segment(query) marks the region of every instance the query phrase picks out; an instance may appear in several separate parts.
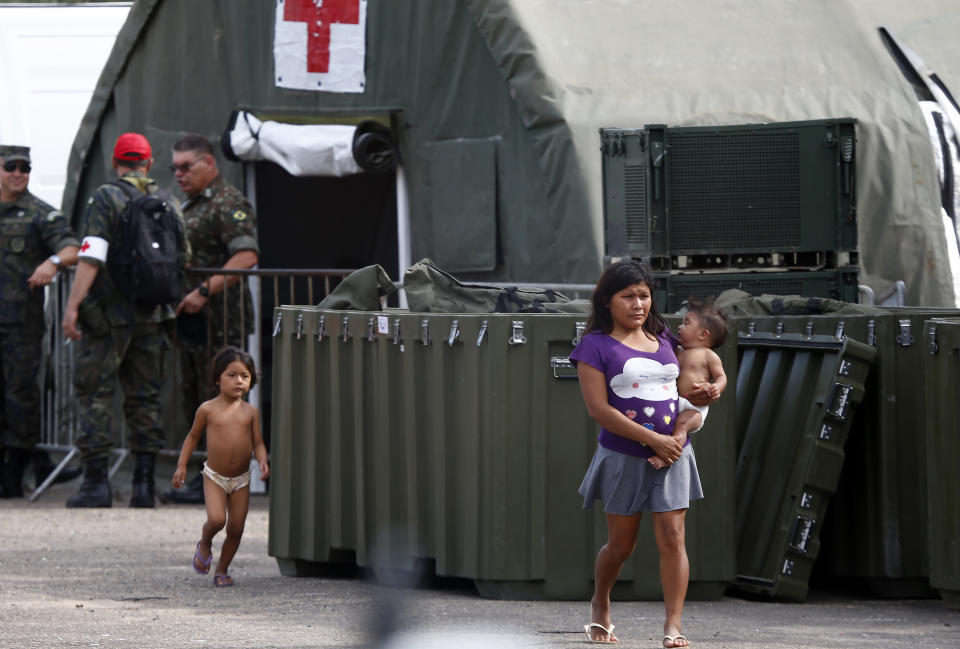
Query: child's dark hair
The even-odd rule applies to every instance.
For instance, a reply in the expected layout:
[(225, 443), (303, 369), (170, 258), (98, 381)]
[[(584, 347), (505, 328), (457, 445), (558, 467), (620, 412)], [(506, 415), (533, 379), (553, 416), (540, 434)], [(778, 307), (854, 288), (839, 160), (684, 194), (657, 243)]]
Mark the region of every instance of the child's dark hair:
[(219, 350), (213, 359), (212, 364), (211, 377), (212, 385), (217, 385), (222, 374), (231, 363), (235, 361), (239, 361), (243, 363), (249, 371), (251, 376), (250, 383), (250, 388), (253, 388), (257, 382), (257, 374), (253, 358), (249, 354), (242, 350), (232, 346), (228, 346)]
[(702, 301), (691, 297), (687, 302), (687, 313), (695, 315), (700, 322), (701, 326), (709, 332), (710, 338), (710, 348), (715, 349), (722, 345), (726, 339), (728, 334), (728, 330), (725, 316), (713, 307), (712, 301)]
[[(607, 305), (614, 295), (625, 288), (640, 283), (646, 284), (652, 294), (654, 290), (654, 281), (649, 271), (642, 262), (635, 260), (627, 260), (612, 264), (602, 273), (592, 294), (592, 313), (587, 325), (587, 331), (598, 330), (608, 335), (613, 329), (613, 320)], [(666, 328), (666, 323), (658, 311), (655, 302), (652, 301), (650, 310), (642, 326), (644, 331), (654, 336), (659, 336)]]

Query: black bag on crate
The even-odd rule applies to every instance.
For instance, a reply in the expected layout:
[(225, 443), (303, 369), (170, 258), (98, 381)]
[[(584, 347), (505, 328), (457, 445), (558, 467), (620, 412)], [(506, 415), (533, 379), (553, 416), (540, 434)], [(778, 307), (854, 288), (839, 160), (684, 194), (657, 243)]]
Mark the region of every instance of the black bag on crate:
[[(425, 258), (408, 268), (404, 275), (403, 285), (410, 312), (456, 313), (550, 313), (571, 312), (566, 306), (579, 303), (556, 291), (542, 288), (498, 287), (463, 283), (439, 268), (429, 259)], [(573, 312), (580, 312), (579, 308)]]
[(170, 203), (168, 194), (162, 189), (154, 193), (144, 193), (129, 183), (117, 180), (113, 184), (121, 188), (129, 200), (120, 216), (116, 242), (112, 243), (107, 263), (112, 278), (120, 290), (138, 304), (151, 305), (166, 304), (179, 301), (184, 294), (184, 277), (183, 260), (186, 248), (186, 243), (183, 225)]

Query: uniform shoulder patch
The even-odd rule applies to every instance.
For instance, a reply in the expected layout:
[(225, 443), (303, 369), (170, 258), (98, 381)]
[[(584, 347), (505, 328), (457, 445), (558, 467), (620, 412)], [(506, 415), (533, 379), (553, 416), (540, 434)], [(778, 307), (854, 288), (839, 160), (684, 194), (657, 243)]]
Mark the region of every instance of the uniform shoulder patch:
[(244, 221), (247, 217), (247, 212), (240, 210), (236, 210), (232, 216), (233, 220), (238, 221)]

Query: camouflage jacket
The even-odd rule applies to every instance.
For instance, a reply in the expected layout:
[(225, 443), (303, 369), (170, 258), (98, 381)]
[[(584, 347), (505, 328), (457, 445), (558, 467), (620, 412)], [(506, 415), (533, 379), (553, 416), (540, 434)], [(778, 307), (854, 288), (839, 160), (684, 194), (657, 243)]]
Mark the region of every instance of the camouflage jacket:
[[(81, 318), (104, 316), (111, 327), (133, 324), (159, 322), (173, 318), (176, 304), (148, 306), (134, 304), (130, 297), (120, 292), (103, 261), (87, 254), (87, 244), (85, 240), (78, 254), (79, 260), (97, 266), (99, 271), (89, 294), (81, 306)], [(125, 208), (128, 198), (122, 189), (113, 184), (104, 184), (97, 189), (88, 201), (79, 223), (78, 234), (81, 238), (96, 237), (105, 240), (108, 247), (115, 239), (119, 218)], [(132, 184), (142, 191), (154, 193), (159, 189), (156, 183), (141, 172), (131, 172), (124, 175), (121, 180)], [(178, 200), (171, 196), (170, 200), (177, 214), (182, 218), (182, 211)], [(188, 246), (183, 265), (189, 261), (190, 250)], [(99, 310), (100, 314), (91, 314), (95, 310)]]
[(78, 242), (62, 213), (26, 190), (17, 200), (11, 203), (0, 204), (0, 296), (0, 325), (25, 322), (43, 325), (44, 288), (30, 289), (26, 281), (46, 258), (67, 246), (79, 246)]
[[(222, 176), (217, 176), (202, 193), (190, 196), (184, 204), (184, 214), (188, 237), (192, 251), (191, 266), (197, 268), (220, 268), (237, 252), (247, 250), (260, 254), (257, 236), (256, 219), (250, 204), (239, 190), (223, 180)], [(245, 280), (230, 287), (228, 294), (228, 317), (235, 328), (239, 323), (241, 286), (248, 284)], [(211, 296), (209, 304), (217, 328), (222, 327), (223, 313), (222, 293)], [(249, 291), (244, 288), (244, 327), (247, 334), (251, 332), (253, 320)], [(188, 291), (200, 285), (207, 277), (187, 273)]]

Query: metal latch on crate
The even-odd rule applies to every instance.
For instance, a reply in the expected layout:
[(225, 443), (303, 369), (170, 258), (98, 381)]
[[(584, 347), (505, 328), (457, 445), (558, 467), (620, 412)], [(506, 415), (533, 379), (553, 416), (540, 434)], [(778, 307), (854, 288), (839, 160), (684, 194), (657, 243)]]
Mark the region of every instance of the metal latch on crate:
[(833, 434), (833, 428), (828, 424), (823, 424), (819, 436), (821, 440), (828, 441), (832, 440)]
[(843, 383), (835, 383), (831, 392), (830, 406), (827, 409), (827, 413), (844, 422), (849, 412), (852, 398), (853, 386)]
[(869, 320), (867, 327), (867, 344), (874, 347), (876, 346), (876, 320)]
[(572, 345), (576, 347), (580, 344), (581, 340), (586, 328), (586, 321), (579, 321), (575, 323), (575, 335), (572, 341)]
[(396, 345), (401, 343), (401, 324), (399, 318), (395, 318), (393, 324), (392, 343)]
[(477, 347), (480, 347), (485, 337), (487, 331), (488, 325), (488, 320), (483, 320), (479, 329), (476, 343)]
[(349, 327), (349, 317), (345, 315), (342, 319), (341, 336), (342, 342), (348, 342), (350, 338)]
[(936, 338), (936, 329), (935, 325), (931, 325), (928, 331), (928, 351), (929, 355), (937, 355), (939, 351), (939, 347)]
[(375, 317), (371, 316), (368, 320), (367, 325), (367, 341), (374, 342), (376, 338)]
[(272, 335), (273, 337), (277, 337), (280, 334), (281, 330), (282, 314), (278, 312), (275, 316), (275, 318)]
[(429, 320), (424, 318), (421, 322), (420, 331), (420, 341), (422, 345), (427, 346), (431, 345), (431, 340), (429, 330)]
[(797, 516), (794, 521), (789, 544), (793, 549), (806, 554), (808, 544), (813, 535), (813, 531), (816, 521), (811, 518), (801, 516)]
[(322, 342), (326, 336), (325, 315), (320, 315), (317, 322), (316, 334), (316, 338), (317, 342)]
[(550, 362), (554, 378), (563, 380), (566, 379), (577, 379), (578, 377), (576, 369), (569, 357), (559, 356), (561, 357), (551, 357)]
[(845, 323), (842, 319), (838, 323), (836, 332), (834, 337), (839, 340), (842, 340), (844, 336)]
[(849, 376), (851, 369), (853, 364), (848, 360), (842, 359), (839, 364), (837, 371), (839, 375), (844, 377)]
[(449, 333), (447, 342), (449, 347), (453, 347), (455, 343), (459, 341), (460, 337), (460, 333), (459, 320), (455, 319), (451, 323), (450, 331)]
[(904, 347), (908, 347), (912, 345), (915, 339), (911, 334), (911, 321), (908, 319), (900, 319), (899, 324), (900, 334), (896, 338), (897, 343)]
[(527, 340), (523, 333), (524, 327), (524, 322), (521, 320), (514, 320), (512, 323), (512, 334), (507, 343), (511, 346), (521, 344), (525, 344)]
[(298, 313), (296, 321), (296, 326), (295, 337), (298, 341), (304, 337), (303, 318), (303, 313)]

